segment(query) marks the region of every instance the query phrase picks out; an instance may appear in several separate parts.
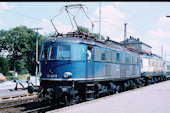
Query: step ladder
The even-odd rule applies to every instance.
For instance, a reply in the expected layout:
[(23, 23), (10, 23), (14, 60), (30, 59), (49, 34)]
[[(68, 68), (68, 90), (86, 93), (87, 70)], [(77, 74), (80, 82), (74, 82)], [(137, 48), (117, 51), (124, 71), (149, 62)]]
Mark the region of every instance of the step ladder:
[(86, 101), (89, 101), (95, 99), (95, 92), (94, 88), (95, 84), (91, 83), (87, 83), (86, 86)]

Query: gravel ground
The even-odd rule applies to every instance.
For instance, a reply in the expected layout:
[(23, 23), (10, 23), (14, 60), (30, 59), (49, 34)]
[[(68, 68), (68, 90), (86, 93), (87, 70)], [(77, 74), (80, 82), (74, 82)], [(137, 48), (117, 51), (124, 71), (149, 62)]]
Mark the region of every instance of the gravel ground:
[(98, 99), (83, 103), (67, 107), (56, 110), (50, 111), (46, 113), (170, 113), (170, 80), (168, 81), (167, 81), (159, 83), (144, 87), (133, 90), (128, 91), (113, 95)]
[(25, 109), (23, 108), (11, 108), (13, 109), (9, 109), (1, 111), (0, 112), (1, 113), (22, 113), (21, 110)]

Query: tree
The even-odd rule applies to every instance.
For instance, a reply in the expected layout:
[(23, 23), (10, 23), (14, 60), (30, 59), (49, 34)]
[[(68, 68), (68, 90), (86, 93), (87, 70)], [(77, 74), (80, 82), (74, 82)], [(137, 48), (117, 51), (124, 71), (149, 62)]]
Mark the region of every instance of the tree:
[[(85, 27), (81, 26), (78, 26), (81, 32), (89, 33), (89, 29)], [(80, 32), (77, 30), (73, 31), (76, 32)]]
[[(93, 35), (97, 38), (99, 38), (100, 34), (99, 36), (99, 33), (93, 33)], [(101, 39), (105, 40), (104, 39), (104, 36), (102, 35), (101, 34)]]
[[(82, 26), (78, 26), (81, 32), (89, 33), (89, 30), (88, 28)], [(90, 33), (92, 35), (97, 38), (99, 38), (99, 33)], [(104, 39), (103, 35), (101, 35), (101, 39)], [(73, 31), (76, 32), (80, 32), (77, 30)]]
[(0, 73), (4, 74), (2, 75), (7, 75), (9, 71), (9, 66), (8, 62), (5, 58), (1, 57), (0, 58)]
[[(16, 60), (17, 65), (16, 69), (19, 74), (21, 74), (26, 73), (27, 69), (31, 74), (34, 74), (35, 72), (35, 62), (36, 44), (36, 32), (31, 29), (26, 27), (27, 26), (19, 26), (12, 29), (5, 31), (6, 30), (1, 30), (0, 33), (0, 51), (3, 49), (8, 51), (9, 53), (8, 57), (10, 66), (10, 69), (14, 69), (14, 63)], [(38, 35), (39, 48), (42, 48), (41, 47), (41, 45), (44, 39), (45, 38), (41, 35)], [(39, 53), (40, 53), (40, 49), (39, 49)]]

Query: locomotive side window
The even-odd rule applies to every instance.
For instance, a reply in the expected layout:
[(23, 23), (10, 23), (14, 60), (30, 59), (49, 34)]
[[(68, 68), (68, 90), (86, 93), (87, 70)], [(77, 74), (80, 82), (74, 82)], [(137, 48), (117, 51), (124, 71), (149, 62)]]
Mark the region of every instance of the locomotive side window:
[(170, 66), (168, 64), (167, 69), (168, 70), (170, 70)]
[(134, 63), (132, 64), (137, 64), (137, 58), (138, 57), (134, 56)]
[(161, 61), (159, 65), (161, 66), (159, 67), (163, 67), (161, 65)]
[(154, 61), (152, 59), (152, 68), (154, 65)]
[(132, 64), (134, 64), (135, 63), (134, 58), (134, 56), (132, 56)]
[(70, 46), (66, 45), (59, 45), (58, 48), (58, 59), (71, 59), (71, 57)]
[(133, 59), (131, 54), (130, 59), (130, 64), (133, 64)]
[(151, 59), (148, 59), (148, 66), (151, 66)]
[(43, 49), (41, 58), (44, 59), (48, 59), (49, 57), (50, 47), (46, 46), (44, 46)]
[(115, 54), (116, 53), (112, 52), (112, 62), (115, 62)]
[(101, 61), (105, 61), (105, 56), (106, 58), (105, 52), (106, 51), (101, 51)]
[(120, 53), (116, 53), (116, 60), (119, 64), (120, 60)]
[(137, 57), (137, 63), (135, 64), (139, 65), (140, 63), (140, 59), (141, 58)]
[(126, 63), (129, 64), (130, 63), (129, 54), (127, 54), (126, 59)]
[(158, 67), (158, 61), (156, 61), (156, 67)]
[(133, 58), (133, 64), (136, 64), (136, 59), (135, 61), (136, 57), (134, 55)]
[(143, 66), (143, 60), (141, 58), (140, 62), (142, 68)]
[(122, 53), (122, 63), (125, 64), (125, 53)]
[(51, 54), (50, 59), (56, 59), (57, 57), (57, 47), (51, 47)]
[(138, 57), (135, 57), (135, 63), (137, 66), (138, 62)]
[(95, 48), (94, 51), (94, 61), (100, 61), (101, 54), (100, 53), (100, 49)]
[(111, 62), (111, 51), (107, 51), (107, 62)]

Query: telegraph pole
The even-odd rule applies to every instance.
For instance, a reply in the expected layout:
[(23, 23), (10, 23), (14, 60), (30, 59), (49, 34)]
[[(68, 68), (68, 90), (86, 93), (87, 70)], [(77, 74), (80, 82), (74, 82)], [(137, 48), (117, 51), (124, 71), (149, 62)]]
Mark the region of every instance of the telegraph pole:
[(126, 31), (126, 27), (127, 23), (124, 23), (125, 27), (124, 25), (124, 45), (125, 47), (126, 36), (127, 38), (126, 34), (127, 35)]
[[(167, 17), (166, 15), (166, 18), (170, 18), (169, 14)], [(166, 59), (166, 53), (165, 55), (165, 61)]]
[(38, 30), (43, 28), (33, 28), (33, 30), (37, 30), (36, 33), (36, 73), (35, 71), (36, 76), (35, 80), (35, 84), (37, 87), (37, 82), (38, 68)]
[(100, 2), (99, 15), (99, 40), (101, 40), (101, 2)]
[(161, 54), (162, 60), (163, 58), (163, 44), (162, 47)]

